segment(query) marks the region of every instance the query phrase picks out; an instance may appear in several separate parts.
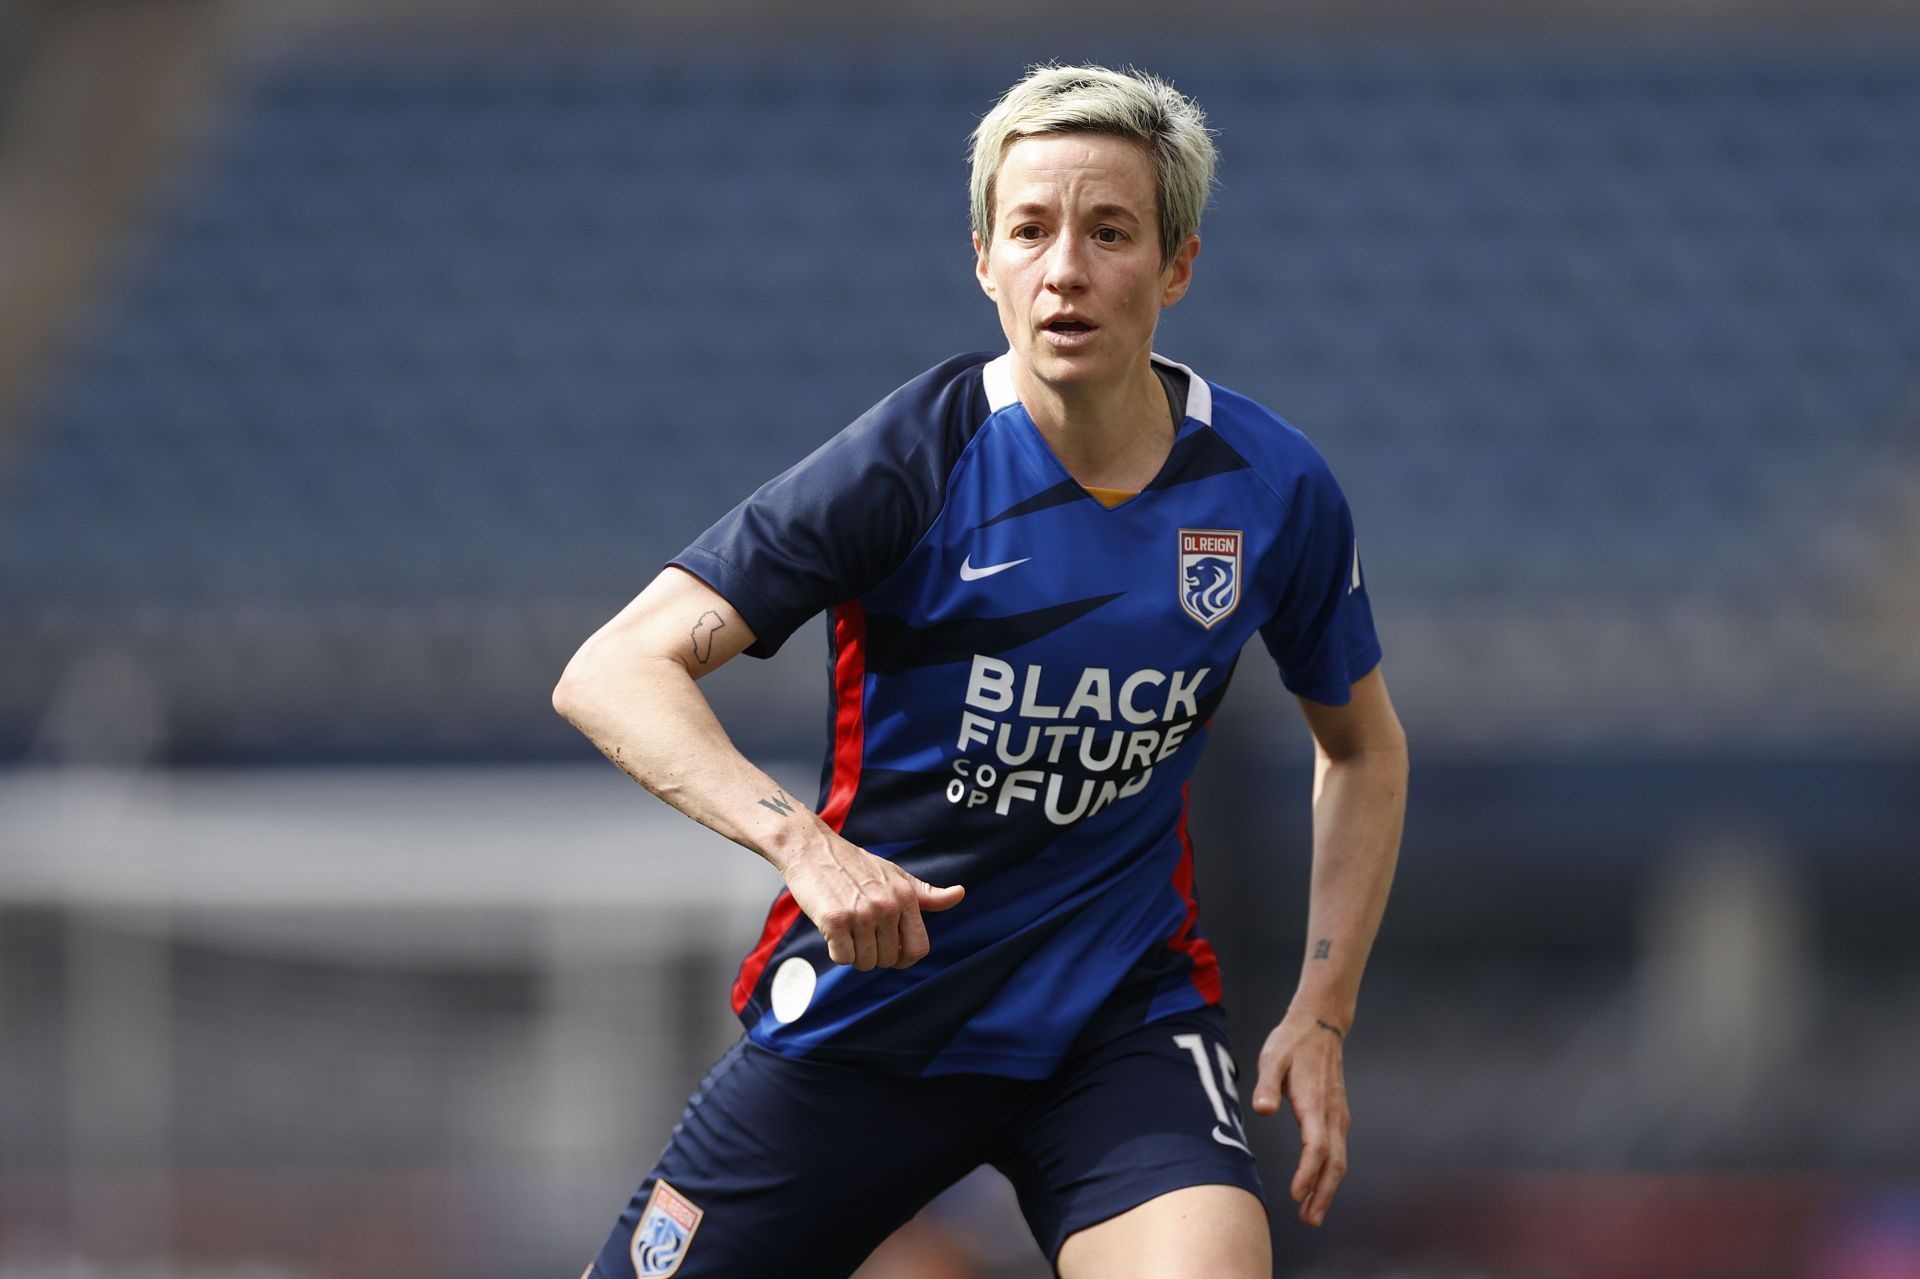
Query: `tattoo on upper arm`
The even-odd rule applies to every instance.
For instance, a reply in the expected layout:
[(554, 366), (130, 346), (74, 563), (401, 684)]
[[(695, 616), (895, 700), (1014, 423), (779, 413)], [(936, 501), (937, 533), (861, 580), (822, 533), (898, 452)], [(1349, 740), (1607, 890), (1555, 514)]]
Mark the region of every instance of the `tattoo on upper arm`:
[(777, 790), (771, 797), (759, 799), (758, 804), (780, 814), (791, 815), (795, 810), (795, 801), (783, 790)]
[(1323, 937), (1316, 942), (1313, 952), (1313, 959), (1318, 960), (1325, 960), (1330, 957), (1331, 945), (1331, 940)]
[(727, 624), (716, 611), (708, 610), (696, 622), (691, 631), (692, 648), (696, 660), (704, 666), (711, 658), (715, 633)]

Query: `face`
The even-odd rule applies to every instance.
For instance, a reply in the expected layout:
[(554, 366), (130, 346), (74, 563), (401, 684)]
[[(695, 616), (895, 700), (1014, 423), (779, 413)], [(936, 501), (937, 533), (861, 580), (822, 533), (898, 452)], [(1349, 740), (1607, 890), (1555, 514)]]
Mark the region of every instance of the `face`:
[(1122, 138), (1091, 134), (1062, 134), (1019, 139), (1007, 149), (996, 177), (991, 236), (985, 243), (976, 235), (977, 274), (985, 292), (994, 300), (1012, 353), (1038, 381), (1061, 388), (1119, 384), (1146, 365), (1159, 312), (1182, 296), (1190, 283), (1199, 237), (1191, 236), (1168, 264), (1161, 261), (1154, 163), (1145, 146)]

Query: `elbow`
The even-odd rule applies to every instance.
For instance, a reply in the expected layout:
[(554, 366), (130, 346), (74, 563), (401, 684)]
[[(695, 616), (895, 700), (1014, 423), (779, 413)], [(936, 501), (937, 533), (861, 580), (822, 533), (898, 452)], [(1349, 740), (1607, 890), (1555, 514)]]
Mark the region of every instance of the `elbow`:
[(1365, 735), (1330, 749), (1324, 744), (1319, 747), (1329, 766), (1358, 768), (1404, 779), (1409, 770), (1408, 740), (1404, 728), (1395, 717), (1370, 727)]
[(1408, 740), (1405, 730), (1396, 717), (1377, 749), (1403, 790), (1410, 770)]
[(684, 669), (671, 657), (657, 657), (606, 641), (598, 636), (590, 638), (567, 664), (551, 693), (551, 703), (556, 713), (592, 738), (611, 714), (648, 710), (662, 693), (661, 681)]
[(578, 726), (589, 696), (591, 677), (583, 660), (584, 649), (576, 653), (563, 671), (552, 692), (551, 701), (554, 711), (568, 722)]
[(1404, 729), (1396, 718), (1392, 726), (1393, 730), (1383, 748), (1387, 785), (1397, 798), (1396, 802), (1404, 809), (1409, 789), (1410, 765), (1407, 736)]

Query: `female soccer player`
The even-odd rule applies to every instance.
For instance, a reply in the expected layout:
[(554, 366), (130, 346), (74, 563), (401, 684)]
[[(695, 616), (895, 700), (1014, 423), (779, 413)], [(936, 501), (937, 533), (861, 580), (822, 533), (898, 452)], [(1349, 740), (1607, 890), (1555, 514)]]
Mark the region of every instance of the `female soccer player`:
[[(979, 283), (998, 311), (1008, 350), (952, 358), (910, 382), (720, 520), (579, 650), (555, 691), (555, 706), (633, 778), (688, 815), (767, 859), (786, 882), (731, 992), (747, 1033), (711, 1071), (592, 1267), (594, 1276), (842, 1276), (941, 1189), (985, 1162), (1009, 1176), (1039, 1245), (1067, 1278), (1268, 1276), (1269, 1229), (1243, 1125), (1214, 952), (1197, 920), (1185, 787), (1242, 646), (1258, 631), (1317, 743), (1308, 953), (1290, 1009), (1262, 1047), (1251, 1108), (1266, 1115), (1291, 1100), (1304, 1148), (1289, 1189), (1306, 1223), (1320, 1225), (1347, 1163), (1342, 1049), (1398, 852), (1407, 764), (1404, 737), (1390, 704), (1347, 503), (1307, 439), (1263, 407), (1151, 352), (1158, 315), (1191, 285), (1216, 152), (1197, 106), (1153, 76), (1071, 66), (1034, 70), (993, 107), (974, 135), (971, 208)], [(831, 627), (834, 742), (816, 810), (784, 791), (733, 748), (695, 683), (743, 651), (764, 658), (822, 611)]]

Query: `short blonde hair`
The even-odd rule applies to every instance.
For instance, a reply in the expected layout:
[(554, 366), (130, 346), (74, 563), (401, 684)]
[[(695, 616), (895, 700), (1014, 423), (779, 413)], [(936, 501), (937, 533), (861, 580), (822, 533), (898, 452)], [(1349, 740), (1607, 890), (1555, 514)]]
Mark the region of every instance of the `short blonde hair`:
[(1100, 66), (1036, 66), (995, 104), (971, 136), (971, 227), (984, 243), (991, 238), (997, 172), (1011, 143), (1026, 137), (1090, 132), (1130, 139), (1147, 147), (1156, 167), (1158, 219), (1163, 263), (1170, 261), (1189, 236), (1197, 233), (1211, 187), (1218, 154), (1200, 106), (1161, 79), (1136, 70), (1117, 72)]

